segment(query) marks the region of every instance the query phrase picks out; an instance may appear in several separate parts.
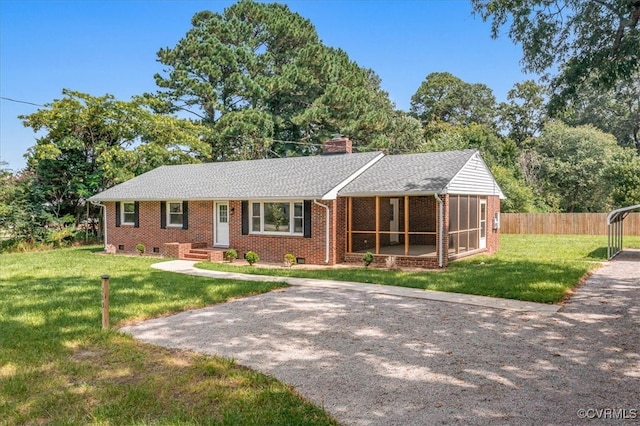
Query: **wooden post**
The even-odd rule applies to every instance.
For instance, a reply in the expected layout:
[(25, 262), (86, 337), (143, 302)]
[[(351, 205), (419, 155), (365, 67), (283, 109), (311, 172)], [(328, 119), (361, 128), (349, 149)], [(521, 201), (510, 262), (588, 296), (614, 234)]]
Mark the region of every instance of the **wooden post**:
[(347, 252), (351, 253), (353, 250), (352, 238), (353, 234), (353, 211), (352, 202), (353, 198), (349, 196), (348, 201), (348, 213), (347, 211), (348, 219), (348, 245)]
[(409, 196), (405, 194), (404, 201), (404, 227), (405, 249), (405, 256), (409, 255), (410, 240), (409, 233), (409, 225), (410, 227), (409, 220)]
[(109, 282), (110, 276), (106, 274), (101, 276), (102, 280), (102, 329), (109, 329)]
[(380, 254), (380, 233), (379, 235), (380, 229), (380, 197), (376, 195), (375, 200), (375, 236), (375, 253), (376, 255)]

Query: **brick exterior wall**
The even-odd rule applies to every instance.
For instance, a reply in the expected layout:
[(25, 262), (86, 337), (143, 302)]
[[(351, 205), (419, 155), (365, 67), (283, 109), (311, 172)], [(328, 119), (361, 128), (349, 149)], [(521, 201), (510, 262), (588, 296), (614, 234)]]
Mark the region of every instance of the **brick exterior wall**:
[(336, 242), (333, 247), (333, 258), (336, 259), (336, 263), (340, 263), (344, 261), (345, 255), (347, 252), (347, 210), (348, 202), (346, 198), (338, 198), (336, 201), (336, 207), (333, 211), (332, 221), (337, 225), (334, 227), (335, 233), (334, 241)]
[(494, 229), (493, 222), (494, 224), (494, 215), (500, 212), (500, 200), (499, 196), (487, 196), (487, 250), (488, 254), (493, 254), (499, 250), (500, 246), (500, 229)]
[[(164, 256), (180, 257), (193, 246), (213, 247), (214, 212), (212, 201), (189, 201), (188, 206), (189, 212), (188, 221), (190, 226), (186, 230), (179, 227), (160, 228), (160, 202), (139, 202), (139, 228), (129, 224), (116, 227), (115, 202), (107, 202), (107, 242), (115, 246), (119, 252), (137, 253), (135, 247), (138, 243), (144, 244), (148, 253), (152, 253), (156, 249)], [(309, 264), (325, 264), (325, 238), (326, 209), (311, 203), (312, 226), (311, 237), (250, 234), (242, 236), (242, 201), (229, 201), (229, 247), (237, 250), (241, 259), (248, 250), (257, 251), (262, 261), (281, 263), (286, 253), (302, 258)], [(344, 262), (362, 263), (362, 255), (358, 253), (347, 253), (347, 212), (348, 198), (339, 198), (333, 201), (320, 201), (329, 207), (330, 233), (329, 265)], [(409, 205), (411, 210), (410, 223), (412, 231), (437, 232), (438, 204), (434, 197), (410, 197)], [(375, 198), (353, 198), (353, 229), (375, 230)], [(488, 196), (487, 201), (487, 248), (482, 251), (493, 255), (499, 248), (499, 229), (493, 229), (494, 214), (500, 210), (499, 196)], [(438, 267), (438, 257), (412, 258), (397, 257), (397, 265), (402, 266)], [(354, 234), (353, 251), (375, 249), (375, 234)], [(444, 241), (443, 266), (447, 265), (449, 258), (448, 213), (449, 195), (443, 195), (444, 209)], [(381, 230), (389, 230), (389, 197), (380, 197)], [(438, 244), (438, 240), (437, 236), (411, 237), (411, 244)], [(400, 210), (400, 232), (404, 231), (404, 197), (398, 197)], [(373, 264), (384, 265), (385, 256), (377, 256)], [(381, 245), (388, 245), (389, 235), (380, 235)], [(405, 237), (401, 235), (401, 245)]]
[[(229, 207), (236, 212), (230, 216), (229, 228), (230, 236), (230, 247), (237, 250), (240, 259), (250, 250), (257, 253), (262, 261), (283, 263), (285, 254), (290, 253), (297, 257), (305, 258), (305, 263), (314, 264), (325, 264), (326, 212), (324, 208), (311, 203), (311, 239), (300, 236), (265, 235), (255, 234), (242, 235), (241, 201), (230, 201)], [(336, 251), (331, 245), (335, 245), (336, 237), (335, 221), (331, 220), (335, 213), (337, 201), (322, 201), (321, 203), (330, 207), (330, 256), (328, 264), (332, 265), (343, 260), (336, 258)]]
[[(432, 269), (438, 269), (438, 257), (412, 257), (396, 256), (396, 265), (400, 267), (414, 267)], [(363, 265), (363, 253), (348, 253), (345, 257), (345, 263), (358, 264)], [(374, 260), (371, 264), (375, 267), (386, 267), (386, 260), (388, 256), (384, 255), (374, 255)]]
[[(177, 227), (166, 226), (166, 229), (161, 229), (161, 223), (160, 202), (139, 202), (139, 227), (137, 228), (132, 225), (122, 225), (116, 228), (115, 207), (116, 202), (108, 202), (104, 203), (107, 207), (107, 242), (115, 246), (119, 252), (134, 253), (136, 244), (141, 243), (145, 245), (147, 253), (152, 253), (156, 247), (162, 255), (169, 255), (164, 247), (164, 243), (181, 242), (179, 243), (189, 242), (196, 243), (213, 241), (213, 201), (189, 201), (188, 206), (189, 210), (188, 219), (189, 225), (187, 230)], [(123, 249), (118, 248), (123, 245)]]
[(352, 154), (352, 141), (345, 137), (337, 137), (323, 142), (323, 147), (322, 151), (323, 155), (340, 154)]
[[(212, 201), (189, 201), (188, 206), (188, 229), (184, 230), (180, 227), (160, 228), (160, 202), (139, 202), (139, 228), (129, 225), (123, 225), (116, 227), (114, 202), (107, 202), (107, 242), (116, 246), (119, 252), (136, 253), (135, 245), (141, 243), (145, 245), (149, 253), (156, 247), (162, 255), (180, 258), (192, 245), (183, 243), (205, 243), (209, 247), (213, 246), (214, 213)], [(250, 250), (256, 251), (262, 260), (269, 262), (282, 262), (285, 254), (289, 253), (304, 259), (306, 263), (317, 264), (325, 264), (326, 216), (325, 209), (312, 203), (311, 208), (311, 237), (250, 234), (242, 236), (242, 208), (241, 201), (229, 201), (229, 247), (237, 250), (240, 258)], [(335, 224), (338, 216), (344, 217), (344, 213), (340, 214), (336, 211), (337, 201), (321, 201), (330, 208), (330, 258), (328, 264), (342, 263), (344, 248), (344, 227), (336, 228)], [(342, 199), (343, 210), (345, 205)]]

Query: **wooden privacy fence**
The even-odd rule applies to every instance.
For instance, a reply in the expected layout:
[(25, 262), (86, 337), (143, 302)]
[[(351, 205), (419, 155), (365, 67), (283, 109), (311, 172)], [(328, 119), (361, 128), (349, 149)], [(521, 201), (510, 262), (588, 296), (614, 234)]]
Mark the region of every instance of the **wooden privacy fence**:
[[(608, 231), (606, 222), (608, 213), (501, 213), (501, 232), (507, 234), (565, 234), (588, 235), (607, 235)], [(623, 230), (625, 236), (640, 236), (640, 213), (630, 213), (624, 220)]]

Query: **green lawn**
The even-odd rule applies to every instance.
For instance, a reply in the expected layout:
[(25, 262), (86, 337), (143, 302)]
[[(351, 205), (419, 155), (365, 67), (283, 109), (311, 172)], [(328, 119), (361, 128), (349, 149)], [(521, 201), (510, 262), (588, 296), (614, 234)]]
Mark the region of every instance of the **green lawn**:
[(147, 257), (104, 256), (96, 253), (95, 247), (22, 254), (0, 254), (0, 424), (231, 424), (336, 424), (325, 412), (304, 400), (287, 386), (267, 376), (236, 365), (231, 360), (160, 348), (140, 343), (121, 333), (101, 330), (101, 274), (111, 274), (111, 324), (124, 323), (224, 301), (229, 299), (272, 290), (279, 284), (217, 280), (155, 271), (148, 266), (159, 260)]
[[(216, 280), (162, 272), (149, 268), (157, 259), (146, 257), (105, 256), (96, 253), (97, 248), (77, 248), (25, 254), (0, 254), (0, 424), (290, 424), (337, 424), (325, 412), (304, 400), (287, 386), (269, 377), (237, 365), (231, 360), (160, 348), (140, 343), (125, 335), (101, 330), (100, 274), (111, 274), (111, 324), (121, 324), (224, 301), (228, 299), (272, 290), (279, 284)], [(294, 275), (389, 284), (548, 302), (557, 301), (604, 258), (606, 237), (561, 237), (503, 235), (501, 252), (491, 258), (482, 256), (452, 263), (445, 272), (405, 273), (370, 269), (310, 271), (245, 268), (254, 272)], [(640, 248), (640, 237), (625, 238), (626, 247)], [(234, 265), (209, 265), (203, 266), (238, 270)]]
[[(403, 272), (369, 268), (312, 270), (306, 270), (294, 267), (290, 269), (279, 269), (232, 265), (223, 263), (200, 263), (196, 266), (206, 269), (262, 274), (339, 280), (392, 285), (415, 288), (481, 295), (546, 303), (556, 303), (575, 287), (586, 274), (599, 266), (606, 258), (606, 237), (581, 236), (501, 235), (501, 250), (494, 256), (477, 256), (450, 263), (446, 271)], [(626, 237), (624, 241), (626, 248), (640, 248), (640, 237)]]

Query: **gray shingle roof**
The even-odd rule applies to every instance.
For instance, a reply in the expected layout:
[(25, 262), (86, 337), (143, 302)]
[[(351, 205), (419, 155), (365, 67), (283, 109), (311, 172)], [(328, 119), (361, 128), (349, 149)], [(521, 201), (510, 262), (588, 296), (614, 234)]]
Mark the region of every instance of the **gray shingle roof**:
[(469, 150), (386, 156), (347, 185), (340, 191), (340, 195), (349, 196), (367, 195), (376, 194), (382, 195), (417, 194), (427, 194), (442, 193), (449, 183), (477, 151), (469, 149)]
[(380, 155), (379, 151), (366, 153), (273, 159), (168, 166), (162, 166), (102, 192), (90, 198), (90, 201), (115, 201), (128, 200), (145, 201), (209, 199), (250, 199), (273, 198), (320, 198), (343, 182), (359, 169)]

